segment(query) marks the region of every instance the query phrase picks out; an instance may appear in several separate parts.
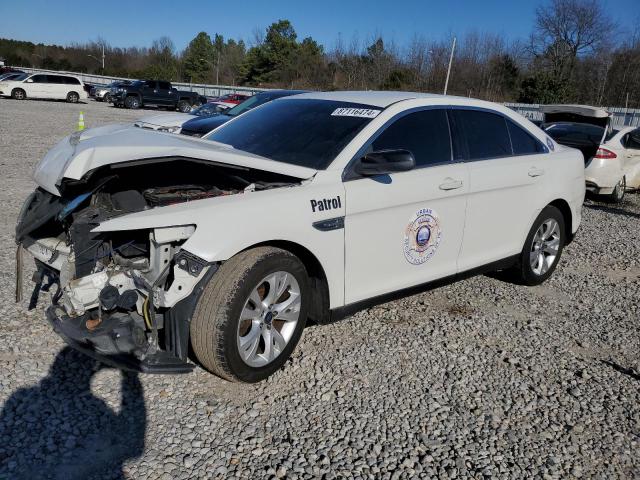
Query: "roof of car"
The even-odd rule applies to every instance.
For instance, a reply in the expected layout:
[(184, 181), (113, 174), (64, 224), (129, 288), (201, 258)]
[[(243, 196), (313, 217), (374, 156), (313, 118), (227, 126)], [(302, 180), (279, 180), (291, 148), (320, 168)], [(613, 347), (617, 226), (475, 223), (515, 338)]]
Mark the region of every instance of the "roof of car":
[(295, 96), (296, 99), (314, 99), (347, 102), (380, 107), (385, 108), (392, 104), (400, 101), (418, 98), (442, 98), (445, 96), (433, 94), (409, 92), (381, 91), (337, 91), (333, 92), (310, 92)]
[(544, 113), (570, 113), (587, 117), (604, 118), (611, 116), (609, 112), (601, 108), (585, 105), (565, 105), (557, 104), (555, 105), (543, 105), (540, 110)]

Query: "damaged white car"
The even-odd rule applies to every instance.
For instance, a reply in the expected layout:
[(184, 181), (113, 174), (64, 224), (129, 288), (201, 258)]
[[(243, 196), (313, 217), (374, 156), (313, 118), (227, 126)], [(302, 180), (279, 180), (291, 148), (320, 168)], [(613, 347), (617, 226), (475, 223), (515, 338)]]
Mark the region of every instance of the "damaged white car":
[(46, 314), (54, 329), (73, 347), (117, 367), (148, 372), (190, 372), (194, 361), (225, 379), (248, 382), (261, 381), (283, 365), (298, 342), (308, 318), (322, 324), (369, 305), (442, 281), (490, 270), (509, 269), (516, 280), (529, 285), (541, 283), (553, 273), (565, 245), (577, 231), (585, 188), (581, 152), (560, 146), (518, 114), (495, 104), (462, 98), (395, 92), (308, 93), (276, 100), (236, 118), (202, 139), (171, 135), (133, 127), (107, 126), (66, 137), (40, 161), (34, 176), (39, 186), (26, 202), (16, 228), (17, 242), (37, 259), (36, 290), (51, 289), (53, 302)]

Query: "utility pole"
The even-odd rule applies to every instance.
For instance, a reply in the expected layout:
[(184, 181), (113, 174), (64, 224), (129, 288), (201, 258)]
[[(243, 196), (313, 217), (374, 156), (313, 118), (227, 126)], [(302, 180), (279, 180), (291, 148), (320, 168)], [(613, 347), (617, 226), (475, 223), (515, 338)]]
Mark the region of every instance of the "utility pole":
[(454, 54), (456, 43), (456, 37), (453, 38), (453, 39), (450, 57), (448, 67), (445, 84), (444, 89), (444, 95), (448, 94), (447, 93), (448, 86), (450, 75)]
[(105, 51), (104, 42), (102, 45), (102, 73), (104, 76), (105, 66)]

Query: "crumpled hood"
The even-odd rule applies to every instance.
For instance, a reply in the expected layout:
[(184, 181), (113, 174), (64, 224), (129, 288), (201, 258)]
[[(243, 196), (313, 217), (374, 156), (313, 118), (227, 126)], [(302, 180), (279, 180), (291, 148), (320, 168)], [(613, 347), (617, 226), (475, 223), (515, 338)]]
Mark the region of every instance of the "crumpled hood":
[(158, 126), (164, 126), (168, 127), (175, 126), (181, 126), (183, 123), (199, 117), (188, 113), (183, 113), (173, 112), (175, 113), (170, 113), (151, 115), (143, 117), (136, 121), (137, 124), (142, 123)]
[(184, 157), (261, 170), (302, 179), (310, 178), (315, 174), (316, 170), (271, 160), (234, 149), (230, 146), (193, 137), (158, 132), (129, 125), (109, 125), (75, 133), (65, 138), (47, 153), (34, 170), (34, 179), (40, 187), (55, 195), (60, 195), (58, 187), (63, 177), (79, 181), (87, 172), (106, 165), (138, 160), (172, 157)]

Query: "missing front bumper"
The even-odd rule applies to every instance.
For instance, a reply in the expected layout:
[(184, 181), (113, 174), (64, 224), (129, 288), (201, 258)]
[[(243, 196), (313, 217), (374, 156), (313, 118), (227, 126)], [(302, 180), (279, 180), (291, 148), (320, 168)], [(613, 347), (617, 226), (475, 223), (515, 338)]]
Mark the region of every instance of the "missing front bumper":
[(144, 373), (165, 373), (169, 374), (188, 373), (194, 369), (195, 365), (179, 358), (168, 352), (159, 350), (153, 353), (145, 353), (138, 356), (133, 353), (126, 353), (121, 351), (133, 347), (134, 351), (140, 344), (140, 339), (135, 338), (136, 334), (134, 329), (126, 327), (125, 322), (97, 332), (89, 332), (84, 325), (84, 318), (72, 319), (62, 312), (61, 308), (55, 305), (48, 308), (46, 312), (47, 319), (57, 334), (71, 347), (103, 363), (119, 369)]

